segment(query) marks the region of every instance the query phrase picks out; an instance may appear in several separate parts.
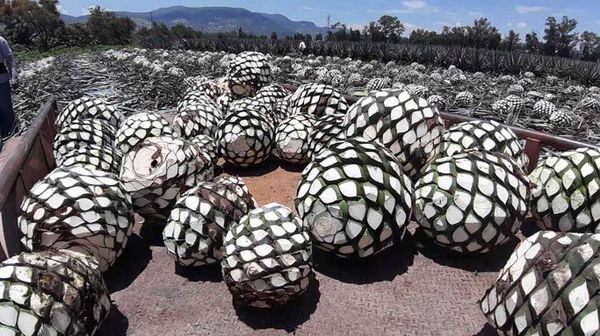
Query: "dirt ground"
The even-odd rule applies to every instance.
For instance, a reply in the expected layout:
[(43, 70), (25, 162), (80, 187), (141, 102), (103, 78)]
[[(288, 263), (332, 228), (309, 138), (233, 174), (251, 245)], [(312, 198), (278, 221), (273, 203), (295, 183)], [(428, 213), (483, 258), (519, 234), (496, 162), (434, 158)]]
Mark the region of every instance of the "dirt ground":
[[(101, 330), (100, 335), (278, 335), (289, 333), (304, 335), (488, 335), (494, 334), (476, 304), (507, 259), (515, 244), (504, 247), (486, 256), (458, 256), (422, 243), (420, 234), (411, 227), (412, 233), (394, 247), (370, 259), (359, 261), (346, 261), (316, 251), (314, 255), (315, 277), (310, 288), (302, 298), (279, 310), (265, 310), (234, 307), (218, 266), (184, 269), (175, 266), (162, 245), (161, 228), (138, 226), (123, 255), (112, 270), (105, 274), (114, 305), (110, 315)], [(301, 178), (302, 167), (280, 167), (275, 160), (258, 168), (242, 171), (225, 166), (225, 172), (242, 176), (260, 205), (275, 201), (292, 208), (297, 186)]]

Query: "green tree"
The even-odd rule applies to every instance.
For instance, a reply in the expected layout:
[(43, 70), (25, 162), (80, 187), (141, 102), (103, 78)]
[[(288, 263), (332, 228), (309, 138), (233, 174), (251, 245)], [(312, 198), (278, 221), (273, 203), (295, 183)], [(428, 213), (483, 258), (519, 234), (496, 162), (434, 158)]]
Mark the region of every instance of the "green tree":
[(520, 41), (520, 37), (518, 33), (511, 29), (502, 42), (502, 47), (506, 50), (511, 51), (516, 50)]
[(569, 19), (567, 16), (563, 16), (561, 23), (558, 26), (558, 30), (559, 34), (557, 50), (558, 55), (564, 57), (569, 57), (574, 49), (578, 42), (578, 35), (575, 31), (577, 24), (577, 20), (573, 19)]
[(532, 32), (525, 35), (525, 49), (529, 52), (533, 53), (537, 53), (541, 52), (541, 44), (539, 40), (538, 36), (536, 32)]
[(597, 34), (588, 31), (584, 31), (580, 36), (579, 50), (581, 55), (581, 59), (588, 61), (598, 61), (600, 58), (600, 39)]
[(555, 17), (548, 17), (546, 20), (544, 32), (545, 33), (544, 38), (545, 42), (543, 46), (543, 53), (547, 55), (553, 55), (557, 54), (558, 50), (558, 46), (559, 40), (560, 35), (557, 22)]
[(483, 48), (496, 49), (500, 45), (501, 39), (501, 34), (495, 26), (492, 26), (490, 21), (486, 18), (481, 18), (473, 21), (473, 25), (464, 27), (466, 33), (467, 41), (466, 40), (467, 45), (472, 47)]
[(277, 34), (274, 30), (271, 34), (271, 40), (277, 40), (278, 38)]
[(103, 44), (126, 44), (131, 43), (133, 33), (136, 27), (135, 23), (129, 17), (117, 17), (114, 12), (103, 10), (101, 7), (97, 6), (91, 9), (87, 23), (87, 27), (92, 37), (96, 43)]
[(178, 23), (170, 28), (173, 35), (181, 39), (186, 38), (194, 38), (198, 37), (199, 33), (199, 32), (195, 31), (193, 28), (188, 25), (182, 23)]
[(28, 0), (16, 0), (9, 2), (3, 1), (0, 5), (0, 25), (4, 25), (4, 35), (14, 43), (29, 46), (33, 45), (41, 50), (48, 50), (56, 46), (64, 43), (64, 34), (65, 26), (56, 7), (58, 2), (54, 0), (40, 0), (39, 2)]
[(371, 22), (364, 27), (363, 31), (365, 35), (369, 37), (372, 41), (377, 42), (382, 42), (386, 41), (391, 42), (395, 42), (399, 41), (405, 29), (404, 25), (400, 22), (398, 18), (393, 16), (388, 15), (384, 15), (379, 18), (377, 22)]

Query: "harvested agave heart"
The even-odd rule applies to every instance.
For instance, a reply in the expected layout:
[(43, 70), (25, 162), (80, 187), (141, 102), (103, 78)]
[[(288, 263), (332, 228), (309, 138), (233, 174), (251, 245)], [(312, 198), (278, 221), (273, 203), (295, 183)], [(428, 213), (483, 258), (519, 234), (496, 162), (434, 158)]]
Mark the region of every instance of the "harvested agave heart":
[(393, 234), (402, 239), (411, 216), (413, 200), (413, 188), (411, 180), (403, 174), (398, 161), (389, 151), (378, 143), (358, 137), (349, 140), (334, 142), (327, 148), (319, 152), (304, 170), (295, 201), (297, 212), (307, 227), (312, 240), (316, 247), (342, 257), (369, 257), (393, 245)]
[(145, 139), (151, 137), (156, 137), (164, 135), (171, 135), (172, 131), (170, 124), (165, 118), (155, 113), (141, 112), (128, 117), (125, 120), (121, 126), (116, 132), (115, 138), (115, 147), (119, 149), (124, 154), (128, 153), (134, 147)]
[(163, 241), (168, 253), (180, 264), (186, 266), (197, 266), (211, 264), (222, 259), (223, 235), (232, 224), (237, 222), (252, 209), (256, 208), (256, 203), (241, 178), (225, 175), (208, 182), (202, 182), (197, 186), (185, 192), (177, 202), (170, 215), (167, 225), (163, 231)]
[(312, 251), (311, 241), (305, 227), (300, 219), (293, 214), (291, 210), (277, 203), (272, 203), (252, 210), (238, 222), (232, 224), (224, 239), (224, 254), (221, 262), (224, 280), (227, 285), (235, 303), (262, 308), (267, 308), (283, 305), (296, 298), (308, 288), (312, 274), (312, 267), (311, 263)]
[(260, 88), (268, 84), (271, 79), (271, 68), (265, 55), (259, 52), (247, 51), (239, 54), (230, 62), (227, 77), (228, 86), (230, 90), (237, 98), (251, 96), (255, 94)]
[(469, 151), (437, 159), (430, 163), (415, 186), (415, 217), (423, 232), (438, 245), (458, 252), (469, 253), (486, 253), (515, 237), (528, 212), (530, 197), (529, 180), (520, 167), (508, 156), (503, 154), (473, 151)]
[(106, 271), (123, 252), (134, 223), (134, 215), (131, 199), (125, 191), (121, 182), (115, 174), (87, 169), (81, 166), (75, 166), (70, 168), (58, 167), (33, 186), (29, 194), (23, 201), (21, 208), (23, 214), (17, 219), (22, 236), (21, 241), (26, 249), (32, 251), (49, 248), (73, 250), (92, 255), (97, 259), (101, 271)]
[(598, 303), (600, 296), (600, 266), (598, 257), (600, 250), (600, 235), (588, 233), (559, 233), (551, 231), (540, 231), (519, 244), (499, 274), (497, 279), (487, 291), (480, 302), (480, 306), (491, 326), (501, 335), (598, 335), (600, 331), (600, 323)]
[(312, 127), (316, 120), (313, 116), (305, 114), (296, 114), (284, 119), (278, 126), (275, 133), (275, 147), (276, 155), (283, 161), (291, 163), (305, 163), (310, 161), (309, 152), (309, 138)]
[(61, 113), (57, 116), (55, 124), (57, 129), (60, 129), (76, 120), (91, 119), (99, 121), (105, 121), (114, 127), (119, 127), (124, 117), (122, 113), (116, 109), (113, 105), (109, 104), (102, 100), (89, 97), (83, 97), (69, 103)]
[(348, 109), (347, 101), (339, 91), (332, 87), (327, 85), (314, 83), (312, 84), (303, 84), (293, 93), (289, 100), (289, 107), (290, 115), (301, 113), (311, 114), (317, 117), (330, 114), (341, 113), (346, 113)]
[(538, 226), (542, 229), (567, 232), (599, 232), (600, 216), (600, 151), (596, 149), (586, 148), (579, 149), (550, 156), (539, 163), (537, 168), (529, 175), (534, 185), (532, 196), (532, 213), (537, 220)]
[(95, 259), (70, 250), (46, 250), (17, 255), (0, 263), (0, 335), (54, 335), (58, 336), (79, 335), (95, 335), (110, 310), (110, 301), (107, 289)]
[(196, 147), (190, 144), (187, 140), (164, 136), (146, 139), (124, 157), (120, 177), (123, 182), (125, 190), (131, 195), (133, 201), (134, 209), (149, 222), (164, 224), (178, 197), (185, 191), (200, 182), (211, 179), (214, 175), (213, 166), (208, 156), (203, 155)]
[(346, 116), (342, 127), (345, 131), (346, 138), (359, 136), (372, 141), (376, 140), (380, 142), (394, 154), (398, 159), (404, 172), (413, 180), (417, 179), (428, 161), (438, 153), (438, 146), (441, 141), (444, 126), (438, 111), (430, 105), (425, 99), (410, 94), (409, 92), (397, 89), (390, 89), (381, 91), (374, 91), (351, 106)]

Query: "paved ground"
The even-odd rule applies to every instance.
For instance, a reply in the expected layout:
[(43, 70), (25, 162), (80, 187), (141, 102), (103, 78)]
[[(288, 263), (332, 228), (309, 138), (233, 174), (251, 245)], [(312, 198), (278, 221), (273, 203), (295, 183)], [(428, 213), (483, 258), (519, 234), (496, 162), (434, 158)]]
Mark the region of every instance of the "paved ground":
[[(101, 335), (280, 335), (289, 333), (307, 335), (493, 335), (493, 331), (487, 324), (476, 303), (507, 259), (514, 244), (489, 255), (468, 257), (454, 255), (423, 243), (421, 235), (417, 231), (398, 246), (374, 258), (360, 262), (348, 262), (317, 252), (314, 257), (316, 276), (311, 288), (302, 299), (281, 310), (256, 310), (234, 307), (218, 267), (183, 270), (176, 267), (162, 245), (160, 228), (145, 227), (140, 234), (132, 236), (128, 247), (116, 266), (106, 276), (114, 305), (108, 320), (103, 326)], [(259, 204), (277, 201), (292, 208), (301, 169), (292, 167), (281, 168), (273, 164), (248, 172), (233, 172), (245, 177), (246, 182)]]

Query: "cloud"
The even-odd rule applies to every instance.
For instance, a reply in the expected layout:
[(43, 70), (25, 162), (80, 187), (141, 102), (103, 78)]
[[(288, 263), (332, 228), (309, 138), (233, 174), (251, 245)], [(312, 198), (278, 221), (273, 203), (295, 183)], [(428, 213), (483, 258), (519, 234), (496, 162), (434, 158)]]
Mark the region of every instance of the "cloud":
[(402, 4), (405, 8), (411, 10), (415, 10), (422, 9), (428, 7), (428, 5), (425, 1), (415, 0), (411, 0), (409, 1), (403, 1)]
[(58, 3), (56, 7), (58, 11), (58, 12), (62, 14), (68, 14), (70, 13), (66, 10), (65, 10), (63, 6), (59, 4)]
[(357, 30), (361, 30), (368, 24), (364, 23), (349, 23), (345, 26), (349, 29)]
[(529, 13), (538, 12), (544, 11), (548, 9), (547, 7), (539, 6), (516, 6), (515, 9), (519, 14), (525, 14)]
[(413, 31), (421, 28), (421, 26), (414, 24), (410, 23), (406, 22), (408, 23), (403, 23), (405, 30), (404, 34), (407, 35), (408, 35)]
[(477, 11), (470, 11), (466, 13), (470, 16), (478, 17), (482, 17), (485, 16), (484, 13)]
[(426, 1), (416, 0), (409, 0), (401, 2), (403, 8), (399, 8), (383, 9), (382, 10), (376, 9), (370, 9), (366, 11), (369, 13), (374, 13), (395, 14), (400, 14), (420, 12), (437, 12), (438, 10), (437, 8), (430, 5)]
[(528, 24), (524, 22), (519, 22), (516, 24), (516, 28), (524, 29), (528, 27)]

